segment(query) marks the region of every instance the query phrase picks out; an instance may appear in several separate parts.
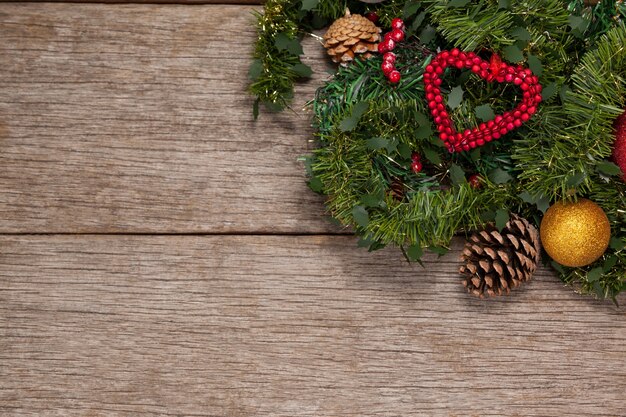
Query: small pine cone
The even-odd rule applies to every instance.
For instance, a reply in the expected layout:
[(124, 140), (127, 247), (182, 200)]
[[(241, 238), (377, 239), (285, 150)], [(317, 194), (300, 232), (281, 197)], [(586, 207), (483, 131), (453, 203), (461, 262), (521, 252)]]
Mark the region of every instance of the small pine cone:
[(402, 201), (404, 199), (406, 192), (406, 187), (399, 179), (395, 178), (394, 178), (391, 183), (388, 192), (394, 199), (398, 201)]
[(465, 264), (460, 268), (460, 272), (463, 276), (463, 283), (469, 293), (482, 298), (486, 296), (496, 296), (510, 293), (510, 289), (517, 287), (531, 278), (538, 264), (540, 257), (540, 246), (539, 235), (536, 228), (525, 219), (513, 214), (509, 221), (500, 233), (494, 225), (489, 225), (483, 230), (472, 235), (466, 243), (461, 258)]
[(354, 59), (357, 55), (367, 59), (373, 56), (371, 52), (376, 52), (378, 44), (381, 38), (380, 34), (381, 29), (365, 17), (360, 15), (351, 15), (347, 8), (346, 13), (344, 17), (338, 19), (331, 25), (326, 33), (323, 37), (324, 41), (324, 46), (334, 62), (345, 66)]

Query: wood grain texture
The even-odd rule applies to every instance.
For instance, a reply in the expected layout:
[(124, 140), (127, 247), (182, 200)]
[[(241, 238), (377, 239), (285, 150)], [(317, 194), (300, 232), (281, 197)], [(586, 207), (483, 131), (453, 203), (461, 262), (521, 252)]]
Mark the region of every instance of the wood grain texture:
[(317, 72), (312, 82), (298, 85), (295, 113), (263, 114), (256, 124), (252, 117), (252, 100), (246, 91), (248, 69), (255, 32), (252, 8), (241, 6), (179, 6), (44, 4), (22, 4), (0, 3), (0, 203), (0, 233), (139, 233), (313, 233), (338, 231), (323, 218), (324, 210), (320, 200), (305, 184), (304, 166), (296, 158), (311, 151), (310, 114), (300, 110), (327, 74), (322, 49), (311, 39), (306, 40), (306, 60)]
[(574, 295), (545, 270), (510, 299), (480, 301), (466, 295), (455, 273), (458, 251), (438, 260), (427, 256), (424, 268), (407, 265), (397, 251), (386, 250), (372, 254), (356, 247), (353, 237), (250, 237), (15, 236), (0, 238), (0, 414), (4, 416), (136, 416), (145, 415), (252, 416), (624, 416), (626, 319), (614, 306)]
[[(95, 3), (118, 4), (128, 3), (135, 4), (229, 4), (252, 5), (257, 5), (265, 2), (262, 0), (23, 0), (20, 2), (35, 3), (47, 2), (60, 3)], [(17, 0), (0, 0), (0, 3), (5, 2), (13, 2)]]

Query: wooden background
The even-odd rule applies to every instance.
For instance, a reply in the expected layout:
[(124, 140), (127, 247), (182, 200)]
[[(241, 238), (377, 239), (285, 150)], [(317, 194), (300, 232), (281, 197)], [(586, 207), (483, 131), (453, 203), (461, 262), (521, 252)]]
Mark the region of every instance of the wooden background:
[(626, 416), (626, 322), (623, 308), (576, 295), (543, 268), (534, 281), (507, 299), (480, 301), (465, 295), (456, 273), (461, 241), (441, 260), (428, 255), (425, 268), (407, 264), (396, 249), (370, 254), (356, 247), (356, 238), (325, 221), (322, 200), (307, 189), (302, 165), (296, 158), (312, 149), (308, 112), (300, 110), (326, 76), (322, 51), (312, 38), (305, 43), (305, 61), (316, 69), (314, 80), (298, 87), (294, 111), (252, 119), (252, 100), (246, 93), (246, 76), (254, 35), (252, 12), (260, 7), (240, 5), (75, 4), (71, 3), (0, 3), (0, 416)]

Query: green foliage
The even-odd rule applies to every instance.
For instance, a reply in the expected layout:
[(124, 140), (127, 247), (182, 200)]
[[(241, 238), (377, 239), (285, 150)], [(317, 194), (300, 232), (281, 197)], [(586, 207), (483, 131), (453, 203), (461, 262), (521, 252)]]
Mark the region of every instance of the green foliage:
[[(510, 159), (497, 152), (475, 160), (463, 155), (450, 155), (443, 147), (439, 139), (433, 136), (434, 129), (424, 102), (422, 77), (428, 51), (416, 43), (409, 43), (406, 48), (398, 51), (398, 63), (421, 58), (422, 64), (399, 66), (403, 77), (397, 88), (388, 83), (379, 70), (381, 61), (377, 58), (341, 69), (333, 79), (319, 90), (313, 105), (318, 136), (322, 146), (316, 151), (311, 166), (313, 176), (322, 182), (331, 215), (343, 223), (352, 225), (359, 234), (367, 237), (370, 247), (382, 247), (391, 244), (413, 248), (407, 256), (414, 259), (419, 247), (444, 248), (457, 231), (475, 228), (483, 223), (482, 214), (503, 205), (510, 205), (518, 198), (510, 196), (508, 184), (490, 182), (486, 172), (497, 169), (504, 173), (511, 168)], [(486, 179), (484, 189), (474, 189), (466, 182), (466, 173), (483, 172)], [(425, 172), (415, 175), (410, 169), (411, 155), (414, 151), (424, 155)], [(400, 201), (389, 192), (392, 182), (401, 183), (406, 195)]]
[[(302, 35), (344, 14), (346, 6), (355, 14), (370, 10), (378, 12), (381, 26), (387, 27), (393, 17), (404, 17), (408, 38), (395, 50), (402, 79), (398, 85), (391, 85), (380, 72), (381, 57), (339, 68), (334, 77), (318, 90), (311, 104), (319, 147), (306, 162), (312, 190), (326, 195), (329, 213), (342, 224), (352, 226), (361, 239), (359, 245), (375, 250), (390, 244), (399, 246), (408, 260), (419, 261), (425, 249), (442, 255), (454, 234), (484, 227), (488, 221), (502, 229), (513, 212), (539, 224), (544, 211), (556, 200), (586, 197), (598, 203), (608, 215), (612, 230), (611, 245), (601, 259), (584, 268), (568, 268), (551, 262), (563, 280), (576, 286), (580, 291), (611, 299), (626, 288), (626, 190), (617, 166), (608, 160), (614, 138), (613, 121), (626, 107), (626, 30), (623, 20), (626, 15), (626, 6), (620, 1), (604, 0), (594, 7), (585, 6), (583, 0), (436, 0), (412, 1), (389, 0), (371, 5), (355, 0), (267, 0), (264, 14), (259, 16), (259, 38), (249, 74), (253, 81), (250, 88), (260, 102), (279, 109), (289, 104), (296, 78), (310, 76), (310, 71), (300, 60)], [(423, 89), (423, 70), (437, 50), (455, 48), (474, 51), (487, 60), (494, 52), (507, 61), (527, 66), (541, 79), (543, 102), (534, 116), (520, 128), (495, 141), (467, 153), (449, 154), (439, 139), (427, 107)], [(457, 131), (475, 127), (510, 109), (521, 100), (521, 89), (511, 84), (488, 83), (467, 70), (447, 69), (440, 87)], [(411, 167), (413, 153), (421, 154), (422, 172), (414, 173)], [(481, 176), (481, 186), (474, 189), (466, 179), (475, 173)]]

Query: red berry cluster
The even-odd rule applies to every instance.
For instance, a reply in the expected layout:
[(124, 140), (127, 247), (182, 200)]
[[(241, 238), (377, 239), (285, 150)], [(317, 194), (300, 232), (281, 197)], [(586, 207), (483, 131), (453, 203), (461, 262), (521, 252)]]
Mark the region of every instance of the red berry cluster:
[(384, 35), (383, 41), (378, 44), (378, 50), (383, 56), (383, 61), (381, 65), (381, 68), (384, 74), (390, 82), (395, 84), (399, 82), (401, 78), (400, 72), (396, 70), (395, 66), (396, 56), (392, 51), (396, 47), (396, 43), (403, 41), (405, 37), (404, 29), (405, 29), (403, 20), (398, 18), (394, 18), (391, 23), (392, 30)]
[(413, 172), (417, 174), (418, 173), (422, 171), (423, 167), (421, 160), (421, 155), (415, 152), (414, 152), (411, 157), (412, 161), (411, 168)]
[[(518, 65), (514, 66), (492, 58), (491, 63), (485, 61), (472, 52), (466, 53), (455, 48), (450, 51), (443, 51), (436, 56), (430, 64), (426, 66), (424, 74), (425, 90), (429, 108), (439, 131), (439, 136), (444, 142), (450, 152), (466, 151), (497, 139), (520, 126), (529, 119), (537, 111), (537, 106), (542, 100), (541, 92), (542, 88), (538, 81), (538, 77), (534, 75), (531, 70)], [(523, 98), (519, 105), (511, 111), (506, 112), (485, 123), (481, 123), (478, 127), (460, 132), (455, 131), (448, 113), (440, 90), (441, 76), (449, 65), (459, 69), (468, 68), (474, 73), (490, 82), (512, 83), (520, 87), (523, 92)]]

